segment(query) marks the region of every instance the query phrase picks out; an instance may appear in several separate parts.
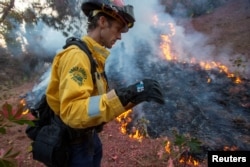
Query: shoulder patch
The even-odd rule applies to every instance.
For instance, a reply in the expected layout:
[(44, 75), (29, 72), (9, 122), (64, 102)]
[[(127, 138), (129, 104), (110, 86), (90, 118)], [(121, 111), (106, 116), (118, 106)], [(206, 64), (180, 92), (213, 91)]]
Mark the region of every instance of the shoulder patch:
[(80, 86), (82, 86), (84, 82), (87, 78), (87, 75), (84, 69), (80, 67), (74, 66), (76, 67), (71, 68), (69, 72), (71, 77), (71, 79), (72, 79)]

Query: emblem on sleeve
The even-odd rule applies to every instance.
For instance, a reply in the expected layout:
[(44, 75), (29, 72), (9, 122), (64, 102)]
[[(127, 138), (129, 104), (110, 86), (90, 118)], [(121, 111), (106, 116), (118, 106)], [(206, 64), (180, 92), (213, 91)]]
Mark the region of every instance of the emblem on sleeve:
[(87, 78), (87, 77), (86, 73), (84, 69), (79, 67), (72, 67), (74, 68), (70, 69), (69, 74), (70, 72), (71, 79), (72, 79), (80, 86), (82, 86), (84, 82)]

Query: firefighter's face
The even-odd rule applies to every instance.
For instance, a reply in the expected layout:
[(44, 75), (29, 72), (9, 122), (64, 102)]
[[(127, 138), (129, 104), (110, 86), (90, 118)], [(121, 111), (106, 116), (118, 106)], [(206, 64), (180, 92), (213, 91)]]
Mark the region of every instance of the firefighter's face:
[(123, 28), (123, 24), (115, 20), (111, 21), (109, 21), (105, 18), (101, 29), (100, 32), (100, 37), (102, 45), (110, 49), (116, 42), (116, 41), (121, 39), (121, 35)]

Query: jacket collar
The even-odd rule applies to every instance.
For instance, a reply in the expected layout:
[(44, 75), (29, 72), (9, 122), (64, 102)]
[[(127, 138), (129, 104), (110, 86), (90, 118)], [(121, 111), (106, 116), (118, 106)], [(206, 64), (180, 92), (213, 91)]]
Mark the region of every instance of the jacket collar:
[(106, 60), (107, 58), (110, 54), (110, 52), (105, 48), (95, 41), (95, 40), (88, 36), (85, 36), (81, 39), (84, 41), (85, 41), (88, 47), (93, 54), (94, 55), (100, 55)]

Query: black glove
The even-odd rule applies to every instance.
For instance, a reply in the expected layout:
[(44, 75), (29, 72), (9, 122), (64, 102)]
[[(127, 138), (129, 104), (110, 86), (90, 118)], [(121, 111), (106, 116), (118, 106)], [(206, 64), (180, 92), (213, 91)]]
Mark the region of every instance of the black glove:
[(124, 106), (125, 106), (130, 102), (136, 105), (144, 101), (154, 101), (161, 104), (164, 104), (164, 99), (161, 88), (158, 82), (154, 80), (150, 79), (145, 79), (141, 81), (127, 87), (128, 88), (123, 88), (115, 91), (120, 100), (123, 105)]

